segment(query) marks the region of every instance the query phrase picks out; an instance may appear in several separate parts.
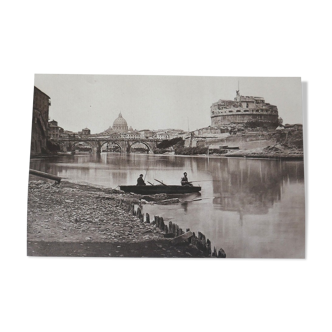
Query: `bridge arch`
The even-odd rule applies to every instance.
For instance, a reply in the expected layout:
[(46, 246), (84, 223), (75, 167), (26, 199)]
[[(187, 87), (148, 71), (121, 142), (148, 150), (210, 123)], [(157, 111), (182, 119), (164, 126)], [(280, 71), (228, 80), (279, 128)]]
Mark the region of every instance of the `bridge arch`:
[(100, 148), (102, 152), (103, 145), (104, 146), (106, 144), (115, 145), (119, 147), (120, 148), (120, 152), (124, 151), (123, 150), (123, 148), (118, 142), (111, 140), (112, 141), (108, 141), (102, 142)]
[(71, 150), (74, 151), (75, 151), (76, 146), (80, 144), (80, 143), (84, 143), (84, 144), (89, 146), (91, 149), (91, 153), (95, 147), (93, 143), (92, 145), (89, 141), (82, 140), (80, 141), (76, 141), (72, 142), (72, 146)]
[(134, 143), (129, 144), (128, 148), (128, 152), (130, 152), (133, 145), (138, 144), (142, 144), (146, 146), (148, 150), (149, 153), (150, 151), (153, 152), (153, 149), (151, 145), (146, 142), (142, 141), (138, 141), (140, 140), (136, 141), (132, 142)]

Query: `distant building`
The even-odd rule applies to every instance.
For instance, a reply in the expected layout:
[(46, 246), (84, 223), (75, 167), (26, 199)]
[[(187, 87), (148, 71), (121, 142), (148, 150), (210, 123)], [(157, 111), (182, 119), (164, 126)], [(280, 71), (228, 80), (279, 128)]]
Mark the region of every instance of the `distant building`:
[(170, 138), (169, 134), (165, 131), (157, 131), (153, 136), (153, 138), (162, 139), (162, 140), (166, 140)]
[(200, 136), (205, 135), (218, 134), (223, 133), (227, 133), (231, 130), (227, 127), (215, 127), (209, 126), (207, 127), (198, 129), (194, 131), (195, 135)]
[(117, 119), (114, 120), (112, 128), (114, 132), (116, 132), (123, 133), (128, 132), (128, 126), (126, 121), (122, 116), (121, 111)]
[(59, 138), (64, 131), (63, 128), (62, 128), (58, 126), (58, 122), (54, 120), (48, 122), (48, 138), (51, 139), (59, 139)]
[(181, 129), (167, 129), (165, 130), (160, 130), (157, 132), (164, 132), (168, 135), (168, 139), (170, 139), (174, 138), (179, 137), (179, 135), (183, 134), (185, 132)]
[(141, 137), (140, 133), (139, 132), (135, 130), (130, 130), (132, 131), (129, 131), (125, 133), (121, 133), (120, 136), (121, 138), (134, 139), (140, 139)]
[(77, 135), (75, 132), (66, 130), (61, 130), (60, 133), (60, 137), (65, 138), (75, 137), (75, 135)]
[(154, 132), (148, 129), (146, 129), (138, 131), (142, 139), (143, 138), (151, 138), (153, 136)]
[(273, 125), (278, 126), (278, 107), (265, 102), (264, 98), (260, 97), (246, 96), (241, 96), (239, 90), (237, 90), (235, 100), (224, 100), (220, 99), (219, 101), (212, 104), (210, 113), (211, 117), (211, 127), (218, 127), (231, 124), (243, 124), (247, 122), (256, 122), (262, 125)]
[(90, 135), (91, 133), (90, 129), (86, 128), (82, 129), (82, 134), (85, 135)]
[(46, 152), (46, 148), (48, 133), (49, 106), (51, 105), (50, 97), (36, 87), (34, 87), (33, 106), (32, 128), (31, 143), (31, 154), (38, 154)]

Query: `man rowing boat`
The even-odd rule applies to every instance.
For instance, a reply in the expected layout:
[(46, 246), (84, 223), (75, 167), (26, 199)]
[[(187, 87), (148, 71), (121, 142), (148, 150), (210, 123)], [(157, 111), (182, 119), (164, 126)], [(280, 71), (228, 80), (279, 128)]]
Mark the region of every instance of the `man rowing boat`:
[(189, 181), (187, 175), (186, 171), (185, 173), (184, 171), (184, 175), (181, 179), (181, 185), (184, 186), (193, 186)]

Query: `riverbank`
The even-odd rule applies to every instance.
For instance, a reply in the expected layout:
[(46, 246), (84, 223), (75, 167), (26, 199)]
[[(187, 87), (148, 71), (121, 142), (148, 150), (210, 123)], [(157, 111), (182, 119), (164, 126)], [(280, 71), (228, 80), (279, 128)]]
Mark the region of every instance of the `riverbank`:
[(303, 160), (303, 149), (298, 149), (294, 147), (289, 147), (278, 144), (275, 145), (262, 148), (258, 148), (247, 150), (238, 150), (229, 152), (223, 156), (228, 157), (236, 157), (255, 158), (270, 159), (293, 160)]
[(172, 239), (165, 238), (164, 232), (154, 224), (141, 221), (139, 217), (128, 212), (124, 203), (139, 204), (137, 196), (124, 193), (118, 190), (108, 189), (101, 187), (79, 184), (63, 181), (57, 186), (51, 181), (44, 181), (31, 176), (29, 183), (27, 237), (27, 251), (29, 256), (73, 256), (126, 257), (207, 257), (204, 253), (195, 246), (188, 242), (177, 245), (173, 244)]

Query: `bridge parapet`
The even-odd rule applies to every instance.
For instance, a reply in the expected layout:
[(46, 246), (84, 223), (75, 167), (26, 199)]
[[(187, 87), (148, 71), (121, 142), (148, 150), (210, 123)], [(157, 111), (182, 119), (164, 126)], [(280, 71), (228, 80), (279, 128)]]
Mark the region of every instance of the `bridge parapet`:
[(75, 143), (79, 143), (80, 142), (89, 144), (92, 148), (92, 149), (98, 153), (100, 153), (103, 145), (111, 143), (119, 146), (122, 152), (127, 151), (125, 152), (130, 152), (132, 146), (139, 143), (144, 144), (148, 149), (148, 150), (153, 152), (157, 148), (157, 144), (163, 140), (161, 139), (151, 138), (117, 138), (104, 136), (102, 137), (73, 136), (75, 137), (61, 137), (56, 139), (52, 139), (53, 142), (63, 144), (65, 143), (70, 144), (72, 150), (74, 150), (76, 145)]

